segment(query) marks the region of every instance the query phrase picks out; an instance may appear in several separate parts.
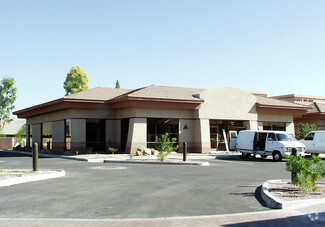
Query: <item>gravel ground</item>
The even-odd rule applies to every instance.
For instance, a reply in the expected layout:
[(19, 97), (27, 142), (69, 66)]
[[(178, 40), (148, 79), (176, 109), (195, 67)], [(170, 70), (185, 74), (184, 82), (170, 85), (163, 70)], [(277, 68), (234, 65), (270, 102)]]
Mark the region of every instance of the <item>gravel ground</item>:
[(24, 177), (29, 176), (36, 175), (53, 172), (54, 171), (50, 171), (44, 170), (35, 172), (31, 170), (25, 169), (0, 169), (0, 180), (10, 179), (11, 178)]
[(325, 198), (325, 182), (319, 183), (317, 184), (318, 188), (319, 189), (315, 192), (311, 192), (310, 194), (303, 196), (298, 186), (293, 185), (289, 182), (278, 182), (274, 183), (269, 183), (268, 189), (271, 194), (280, 199), (283, 201), (305, 200), (308, 199), (318, 199)]

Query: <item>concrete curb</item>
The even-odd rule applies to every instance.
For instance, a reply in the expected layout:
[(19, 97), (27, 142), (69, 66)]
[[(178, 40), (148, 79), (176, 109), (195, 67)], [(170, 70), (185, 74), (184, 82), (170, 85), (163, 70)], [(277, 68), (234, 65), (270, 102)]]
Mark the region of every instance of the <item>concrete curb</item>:
[(36, 181), (51, 179), (66, 176), (66, 172), (63, 170), (55, 170), (48, 173), (41, 174), (28, 176), (19, 177), (1, 180), (0, 183), (0, 187), (9, 186), (24, 183)]
[(278, 209), (288, 209), (301, 207), (314, 205), (324, 203), (325, 205), (325, 199), (309, 199), (305, 200), (287, 201), (283, 201), (276, 197), (271, 194), (268, 190), (269, 183), (273, 183), (286, 181), (287, 182), (289, 180), (269, 180), (265, 182), (264, 182), (262, 186), (262, 188), (260, 192), (262, 198), (266, 203), (268, 207)]
[[(141, 160), (135, 160), (131, 161), (127, 160), (113, 160), (102, 158), (78, 158), (80, 157), (62, 155), (50, 154), (39, 153), (38, 156), (44, 158), (60, 158), (73, 160), (90, 162), (91, 163), (115, 163), (136, 164), (148, 164), (169, 165), (178, 165), (205, 166), (209, 166), (209, 162), (190, 161), (184, 162), (170, 162), (166, 161), (162, 162), (146, 160), (145, 159)], [(16, 151), (12, 150), (14, 151), (5, 151), (8, 152), (17, 153), (32, 156), (31, 152), (20, 151)]]
[(207, 162), (167, 162), (143, 161), (125, 161), (119, 160), (121, 161), (115, 160), (104, 160), (104, 163), (119, 163), (136, 164), (146, 164), (163, 165), (181, 165), (198, 166), (209, 166), (209, 163)]

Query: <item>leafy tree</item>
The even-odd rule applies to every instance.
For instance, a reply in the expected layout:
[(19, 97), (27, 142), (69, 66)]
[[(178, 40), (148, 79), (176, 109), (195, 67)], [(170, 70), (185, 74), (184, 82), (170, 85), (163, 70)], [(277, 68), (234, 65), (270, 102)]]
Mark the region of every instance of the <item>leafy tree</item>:
[(88, 79), (87, 75), (84, 71), (83, 72), (79, 66), (75, 66), (77, 67), (72, 67), (70, 71), (67, 75), (66, 79), (64, 83), (64, 88), (66, 92), (66, 95), (73, 94), (78, 92), (87, 90), (88, 88)]
[(18, 144), (19, 145), (22, 147), (25, 147), (25, 140), (24, 142), (25, 136), (23, 134), (23, 127), (21, 128), (17, 131), (16, 137), (15, 135), (15, 140)]
[(299, 123), (295, 131), (296, 137), (298, 139), (303, 139), (309, 132), (313, 131), (318, 130), (318, 129), (317, 125), (313, 124), (303, 123)]
[(120, 85), (118, 79), (116, 82), (116, 87), (114, 88), (120, 88)]
[(12, 120), (11, 115), (11, 111), (15, 108), (14, 103), (16, 99), (16, 94), (17, 90), (14, 86), (15, 82), (14, 78), (8, 77), (10, 78), (5, 78), (1, 81), (0, 88), (0, 133), (6, 123), (10, 123)]
[(170, 141), (168, 133), (166, 133), (162, 135), (160, 139), (158, 136), (156, 136), (155, 141), (158, 142), (157, 148), (158, 152), (158, 159), (161, 161), (163, 161), (165, 157), (171, 153), (172, 152), (177, 150), (179, 146), (178, 145), (174, 146), (174, 143), (176, 143), (176, 138), (172, 138), (172, 141)]

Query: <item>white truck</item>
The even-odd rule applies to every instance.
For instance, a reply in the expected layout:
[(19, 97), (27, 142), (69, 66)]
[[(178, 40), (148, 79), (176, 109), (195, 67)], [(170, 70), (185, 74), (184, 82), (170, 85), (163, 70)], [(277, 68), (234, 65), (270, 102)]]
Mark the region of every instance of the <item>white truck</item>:
[(302, 143), (306, 146), (306, 153), (314, 154), (318, 156), (320, 154), (324, 154), (325, 152), (325, 131), (313, 131), (308, 134), (307, 134), (305, 138), (299, 141)]
[(296, 155), (304, 155), (305, 149), (306, 151), (305, 145), (298, 141), (296, 139), (293, 134), (288, 132), (282, 131), (271, 131), (261, 130), (257, 131), (249, 130), (244, 130), (239, 132), (236, 143), (236, 150), (241, 153), (244, 158), (250, 157), (252, 155), (260, 155), (262, 159), (268, 156), (272, 156), (274, 161), (281, 161), (284, 155), (291, 155), (293, 151), (296, 152)]

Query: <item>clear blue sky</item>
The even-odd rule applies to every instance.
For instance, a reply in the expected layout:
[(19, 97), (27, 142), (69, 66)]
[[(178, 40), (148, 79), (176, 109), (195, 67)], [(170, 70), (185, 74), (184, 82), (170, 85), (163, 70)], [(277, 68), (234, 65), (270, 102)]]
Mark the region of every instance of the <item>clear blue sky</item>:
[(71, 67), (78, 65), (88, 74), (90, 88), (99, 86), (106, 87), (115, 87), (115, 83), (118, 79), (122, 88), (138, 88), (154, 84), (159, 85), (202, 88), (212, 88), (222, 86), (229, 86), (243, 89), (264, 91), (271, 95), (278, 95), (291, 93), (321, 96), (325, 96), (325, 1), (309, 0), (304, 1), (294, 0), (274, 0), (270, 1), (256, 0), (195, 0), (129, 0), (101, 1), (91, 0), (87, 1), (57, 0), (36, 1), (0, 0), (0, 77), (10, 76), (15, 78), (18, 91), (15, 111), (64, 96), (63, 82)]

